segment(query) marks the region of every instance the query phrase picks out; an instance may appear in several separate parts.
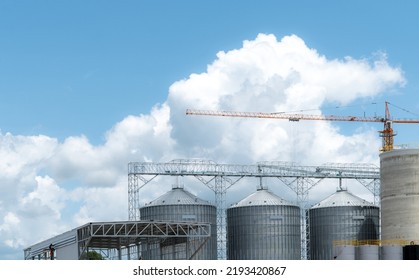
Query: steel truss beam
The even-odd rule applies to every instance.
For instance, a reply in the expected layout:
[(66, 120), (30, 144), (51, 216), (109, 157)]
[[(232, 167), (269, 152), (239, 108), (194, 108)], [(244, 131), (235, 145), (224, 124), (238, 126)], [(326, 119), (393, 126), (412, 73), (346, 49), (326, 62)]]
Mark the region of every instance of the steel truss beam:
[(138, 244), (142, 241), (152, 238), (173, 238), (177, 237), (192, 238), (210, 238), (211, 226), (206, 223), (167, 222), (138, 221), (136, 222), (117, 222), (95, 223), (91, 223), (79, 228), (77, 232), (78, 238), (79, 257), (83, 256), (83, 253), (87, 252), (89, 247), (93, 248), (118, 249), (119, 251), (123, 248), (130, 248), (134, 244)]
[(379, 205), (380, 203), (380, 180), (378, 179), (372, 179), (371, 181), (365, 180), (367, 179), (357, 178), (359, 179), (355, 179), (359, 182), (373, 194), (374, 199), (374, 203), (375, 205)]
[(306, 259), (309, 254), (309, 244), (308, 240), (309, 232), (309, 226), (308, 222), (306, 218), (307, 210), (309, 208), (308, 201), (309, 190), (310, 190), (316, 185), (321, 182), (324, 178), (317, 179), (317, 182), (309, 178), (298, 177), (292, 180), (290, 178), (280, 177), (277, 178), (281, 181), (297, 194), (297, 202), (300, 207), (301, 237), (302, 235), (301, 242), (301, 258)]
[[(139, 202), (138, 191), (157, 176), (193, 176), (214, 191), (217, 209), (217, 227), (218, 255), (219, 259), (224, 259), (226, 250), (225, 245), (226, 238), (225, 221), (225, 196), (228, 189), (244, 177), (273, 178), (278, 178), (286, 185), (297, 194), (297, 200), (301, 209), (302, 225), (302, 259), (306, 259), (309, 248), (308, 231), (308, 225), (304, 217), (308, 209), (308, 197), (309, 191), (324, 179), (355, 179), (374, 194), (374, 203), (378, 204), (380, 184), (380, 175), (379, 168), (371, 164), (351, 164), (331, 163), (315, 166), (300, 165), (292, 162), (260, 162), (254, 165), (220, 164), (206, 160), (196, 160), (184, 159), (163, 163), (139, 162), (132, 162), (128, 164), (128, 206), (129, 220), (139, 220)], [(148, 180), (143, 176), (154, 176)]]
[(194, 176), (209, 188), (215, 193), (215, 199), (217, 219), (217, 259), (226, 259), (226, 215), (225, 211), (226, 207), (226, 194), (227, 190), (241, 179), (243, 178), (243, 176), (239, 176), (233, 179), (228, 177), (222, 176), (207, 177), (201, 176)]
[(142, 253), (138, 250), (140, 243), (144, 246), (170, 240), (181, 240), (188, 245), (188, 255), (192, 258), (208, 240), (211, 236), (211, 226), (209, 223), (189, 222), (172, 222), (138, 221), (121, 221), (119, 222), (97, 222), (89, 223), (61, 235), (34, 245), (24, 250), (24, 255), (26, 260), (33, 259), (48, 259), (51, 257), (49, 248), (50, 244), (57, 250), (74, 245), (77, 245), (77, 253), (78, 259), (85, 257), (87, 252), (91, 250), (97, 251), (107, 258), (112, 258), (121, 259), (122, 251), (129, 260), (133, 255), (137, 260)]

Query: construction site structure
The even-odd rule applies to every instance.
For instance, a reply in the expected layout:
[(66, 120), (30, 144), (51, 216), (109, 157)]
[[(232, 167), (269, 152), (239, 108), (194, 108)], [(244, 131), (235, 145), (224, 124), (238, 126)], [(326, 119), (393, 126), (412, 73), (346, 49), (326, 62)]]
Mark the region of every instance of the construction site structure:
[(381, 192), (381, 213), (382, 229), (381, 231), (383, 240), (404, 240), (414, 244), (419, 244), (419, 218), (418, 214), (419, 208), (419, 183), (418, 179), (419, 169), (419, 149), (400, 149), (386, 153), (380, 154)]
[(392, 125), (393, 123), (408, 124), (419, 124), (419, 120), (411, 119), (402, 119), (392, 118), (388, 106), (390, 102), (385, 102), (385, 113), (384, 117), (370, 116), (349, 116), (327, 115), (294, 114), (278, 112), (280, 113), (248, 112), (227, 111), (211, 110), (202, 110), (186, 109), (186, 115), (194, 115), (217, 116), (229, 117), (252, 118), (286, 119), (290, 121), (311, 120), (331, 121), (354, 122), (368, 122), (383, 123), (384, 125), (383, 130), (379, 131), (379, 134), (382, 139), (382, 144), (381, 151), (385, 152), (393, 150), (394, 146), (394, 138), (395, 134)]
[[(207, 223), (183, 222), (145, 221), (121, 221), (117, 222), (91, 222), (56, 236), (30, 246), (24, 249), (24, 260), (88, 260), (98, 256), (102, 259), (112, 260), (131, 259), (143, 259), (142, 249), (172, 240), (176, 240), (182, 238), (187, 243), (193, 240), (194, 244), (199, 240), (203, 245), (211, 236), (211, 225)], [(189, 259), (200, 249), (199, 248), (194, 251), (189, 250), (184, 258)]]
[(334, 163), (315, 166), (306, 166), (290, 162), (262, 162), (252, 165), (228, 164), (220, 164), (206, 160), (195, 160), (181, 159), (164, 163), (142, 162), (132, 162), (128, 164), (128, 210), (129, 220), (134, 221), (140, 220), (140, 190), (158, 176), (189, 176), (197, 179), (214, 192), (217, 218), (217, 259), (226, 259), (226, 195), (228, 190), (243, 178), (253, 177), (258, 179), (263, 178), (276, 178), (296, 194), (297, 204), (300, 208), (301, 226), (301, 259), (306, 259), (309, 254), (309, 229), (304, 217), (309, 207), (308, 195), (311, 190), (322, 181), (326, 179), (352, 179), (357, 181), (372, 193), (375, 205), (379, 205), (380, 189), (380, 175), (379, 168), (370, 164), (344, 164)]

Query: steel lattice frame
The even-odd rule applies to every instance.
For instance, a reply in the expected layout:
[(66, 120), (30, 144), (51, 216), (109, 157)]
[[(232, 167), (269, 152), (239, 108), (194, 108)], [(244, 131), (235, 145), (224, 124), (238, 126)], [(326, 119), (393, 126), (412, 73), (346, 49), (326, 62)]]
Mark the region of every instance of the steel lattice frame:
[[(162, 240), (175, 238), (179, 237), (186, 238), (186, 243), (191, 240), (197, 240), (204, 244), (211, 236), (211, 225), (206, 223), (172, 222), (152, 221), (122, 221), (118, 222), (94, 222), (86, 224), (69, 232), (64, 235), (58, 236), (34, 245), (24, 250), (25, 260), (34, 259), (51, 259), (49, 247), (54, 242), (54, 249), (60, 249), (73, 244), (77, 244), (77, 255), (80, 260), (89, 250), (100, 251), (103, 256), (107, 259), (121, 259), (123, 253), (130, 260), (132, 255), (137, 254), (136, 259), (140, 258), (139, 244), (148, 244), (148, 242), (161, 242)], [(197, 247), (194, 253), (192, 249), (191, 255), (196, 253), (199, 249)]]
[[(309, 247), (308, 230), (308, 225), (305, 218), (305, 213), (308, 208), (308, 192), (321, 181), (325, 179), (355, 179), (374, 194), (374, 204), (379, 205), (380, 179), (380, 168), (371, 164), (346, 164), (332, 163), (316, 166), (305, 166), (290, 162), (262, 162), (252, 165), (226, 164), (219, 164), (212, 161), (200, 160), (175, 160), (167, 163), (134, 162), (128, 163), (128, 208), (129, 220), (139, 220), (139, 190), (157, 176), (191, 176), (198, 179), (215, 193), (217, 212), (217, 247), (219, 259), (226, 259), (226, 224), (225, 220), (226, 202), (225, 198), (227, 190), (238, 181), (245, 177), (276, 178), (280, 180), (297, 194), (297, 200), (301, 210), (302, 223), (301, 228), (302, 239), (301, 254), (302, 259), (306, 259)], [(145, 179), (146, 175), (152, 175), (151, 179)]]

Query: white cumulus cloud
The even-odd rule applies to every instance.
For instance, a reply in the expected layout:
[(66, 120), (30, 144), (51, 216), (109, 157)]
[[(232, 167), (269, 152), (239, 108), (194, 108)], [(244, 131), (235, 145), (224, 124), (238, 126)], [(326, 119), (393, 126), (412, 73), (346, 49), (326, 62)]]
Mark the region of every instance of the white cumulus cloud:
[[(184, 154), (192, 153), (204, 156), (212, 154), (220, 161), (239, 159), (246, 162), (262, 160), (282, 160), (303, 159), (307, 162), (320, 162), (330, 159), (352, 160), (363, 161), (378, 150), (377, 137), (368, 131), (360, 132), (356, 135), (343, 136), (337, 129), (337, 124), (316, 122), (298, 123), (299, 134), (293, 135), (289, 132), (298, 125), (277, 120), (233, 120), (198, 116), (185, 118), (184, 113), (185, 108), (201, 109), (273, 112), (292, 112), (296, 110), (307, 109), (314, 110), (321, 114), (322, 105), (330, 103), (347, 104), (357, 99), (376, 96), (386, 89), (404, 85), (405, 81), (401, 69), (389, 66), (384, 55), (374, 57), (370, 60), (349, 58), (329, 60), (315, 50), (307, 47), (303, 40), (295, 35), (287, 36), (278, 41), (274, 35), (261, 34), (254, 40), (244, 42), (241, 49), (218, 53), (217, 58), (207, 69), (205, 73), (191, 75), (186, 79), (176, 82), (171, 86), (168, 102), (171, 108), (173, 125), (173, 137), (179, 142), (186, 143)], [(371, 146), (365, 147), (366, 140)], [(353, 147), (357, 147), (355, 153)]]
[[(83, 135), (70, 136), (62, 142), (48, 136), (33, 136), (0, 134), (0, 217), (1, 251), (6, 252), (0, 258), (22, 258), (24, 247), (90, 221), (119, 220), (128, 218), (127, 191), (127, 164), (131, 161), (147, 161), (164, 162), (180, 158), (203, 158), (222, 163), (242, 163), (251, 164), (261, 161), (297, 161), (304, 164), (333, 162), (376, 163), (380, 143), (375, 129), (368, 126), (363, 126), (351, 133), (343, 133), (337, 123), (317, 121), (293, 122), (264, 119), (240, 119), (186, 116), (186, 108), (246, 111), (277, 112), (290, 112), (303, 109), (314, 109), (315, 113), (321, 114), (324, 104), (347, 104), (363, 98), (373, 98), (387, 91), (404, 85), (405, 81), (402, 70), (388, 64), (385, 54), (375, 55), (368, 59), (344, 58), (331, 60), (305, 44), (304, 40), (295, 35), (286, 36), (279, 40), (274, 35), (260, 34), (254, 40), (244, 40), (242, 48), (218, 52), (215, 60), (208, 65), (205, 72), (192, 74), (185, 79), (174, 82), (168, 90), (168, 98), (142, 115), (130, 115), (114, 125), (105, 135), (105, 143), (95, 146)], [(168, 181), (157, 179), (143, 191), (141, 202), (153, 199), (170, 187)], [(212, 196), (203, 199), (213, 200)]]

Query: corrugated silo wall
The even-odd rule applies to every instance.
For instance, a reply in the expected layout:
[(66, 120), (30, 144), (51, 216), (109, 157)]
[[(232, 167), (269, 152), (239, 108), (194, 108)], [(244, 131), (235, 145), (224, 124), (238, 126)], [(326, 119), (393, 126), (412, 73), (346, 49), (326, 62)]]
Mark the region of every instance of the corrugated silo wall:
[(315, 260), (329, 260), (334, 259), (333, 252), (333, 246), (334, 242), (341, 241), (346, 242), (358, 240), (358, 241), (373, 240), (375, 241), (379, 239), (379, 208), (375, 206), (341, 206), (335, 207), (314, 208), (309, 210), (309, 223), (310, 259)]
[(235, 207), (227, 209), (227, 258), (231, 260), (292, 260), (301, 259), (301, 247), (300, 208), (296, 206), (284, 205), (263, 205), (261, 206)]
[[(211, 205), (202, 205), (183, 204), (179, 205), (169, 205), (147, 206), (140, 208), (141, 220), (169, 221), (182, 222), (180, 221), (191, 222), (196, 222), (211, 223), (211, 237), (200, 249), (198, 244), (199, 251), (193, 256), (193, 259), (202, 260), (213, 260), (217, 259), (217, 242), (216, 207)], [(168, 238), (165, 242), (160, 244), (159, 248), (153, 247), (143, 248), (143, 254), (145, 259), (183, 259), (187, 258), (185, 252), (193, 246), (189, 245), (183, 242), (175, 245), (176, 239)], [(198, 240), (197, 242), (202, 242), (202, 240)]]
[(381, 194), (382, 242), (392, 242), (396, 243), (404, 241), (417, 243), (419, 240), (419, 149), (403, 149), (382, 153), (380, 156)]

